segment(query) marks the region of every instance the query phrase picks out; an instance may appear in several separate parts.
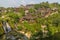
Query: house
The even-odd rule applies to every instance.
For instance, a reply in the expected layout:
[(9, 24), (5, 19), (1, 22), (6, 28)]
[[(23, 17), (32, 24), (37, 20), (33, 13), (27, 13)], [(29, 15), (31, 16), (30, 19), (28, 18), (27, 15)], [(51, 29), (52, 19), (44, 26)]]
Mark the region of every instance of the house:
[(27, 20), (32, 20), (33, 18), (33, 17), (29, 12), (25, 17), (24, 15), (24, 19)]
[(6, 8), (0, 7), (0, 13), (6, 13), (7, 12)]
[(52, 10), (49, 8), (47, 8), (46, 13), (44, 16), (47, 17), (52, 13)]
[(34, 20), (35, 16), (34, 18), (29, 12), (27, 15), (23, 16), (20, 20), (20, 22), (23, 22), (25, 20), (29, 22), (34, 22)]
[(41, 17), (48, 17), (51, 13), (52, 12), (51, 8), (43, 8), (45, 7), (39, 9), (41, 14)]
[(30, 5), (26, 5), (25, 7), (30, 8), (34, 8), (34, 4), (28, 4)]
[(29, 9), (24, 9), (25, 13), (26, 16), (29, 12)]
[(6, 8), (7, 12), (13, 12), (13, 9), (15, 8), (7, 8), (7, 10)]
[(13, 12), (14, 10), (14, 13), (19, 13), (19, 8), (14, 8)]

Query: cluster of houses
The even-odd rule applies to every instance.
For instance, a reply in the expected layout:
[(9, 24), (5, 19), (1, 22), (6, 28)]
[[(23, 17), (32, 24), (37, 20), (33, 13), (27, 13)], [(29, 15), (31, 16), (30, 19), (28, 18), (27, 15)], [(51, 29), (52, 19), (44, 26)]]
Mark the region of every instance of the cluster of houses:
[[(42, 8), (35, 9), (33, 4), (30, 5), (22, 6), (21, 6), (24, 10), (25, 14), (24, 12), (24, 16), (19, 20), (21, 21), (25, 20), (32, 21), (30, 20), (34, 21), (35, 18), (42, 17), (47, 17), (54, 12), (57, 12), (58, 14), (58, 8), (56, 7), (52, 8), (54, 9), (42, 7)], [(5, 13), (9, 12), (20, 13), (20, 7), (16, 8), (6, 8), (0, 7), (0, 13)], [(29, 12), (29, 9), (32, 8), (36, 10), (32, 13)], [(40, 14), (40, 15), (39, 16), (39, 14)], [(33, 16), (34, 15), (36, 16)]]
[[(35, 9), (36, 10), (32, 13), (29, 12), (29, 9), (32, 8), (34, 9), (34, 7), (33, 5), (29, 5), (25, 7), (24, 6), (25, 12), (25, 16), (23, 16), (21, 20), (26, 20), (34, 22), (34, 19), (37, 18), (45, 17), (45, 18), (51, 15), (51, 14), (58, 13), (58, 9), (59, 8), (55, 7), (51, 9), (52, 8), (47, 8), (43, 7), (41, 8)], [(34, 14), (36, 16), (31, 15)], [(39, 14), (40, 14), (40, 15), (39, 16)]]
[[(24, 14), (24, 15), (21, 19), (20, 17), (20, 22), (22, 22), (23, 24), (24, 20), (27, 20), (29, 22), (37, 22), (35, 20), (36, 18), (47, 17), (52, 14), (57, 13), (58, 13), (58, 9), (59, 8), (55, 7), (51, 9), (52, 8), (47, 8), (43, 7), (41, 8), (35, 9), (33, 4), (31, 5), (21, 6), (21, 8), (23, 8), (25, 13)], [(13, 12), (17, 14), (18, 13), (19, 15), (20, 11), (20, 7), (16, 8), (6, 8), (0, 7), (0, 13), (6, 13)], [(29, 11), (30, 7), (31, 8), (35, 10), (33, 13), (31, 13)], [(29, 37), (32, 35), (28, 33), (27, 33), (25, 35)], [(42, 25), (40, 26), (44, 29), (46, 26), (47, 25)], [(49, 31), (45, 30), (41, 30), (45, 33), (47, 33)], [(4, 18), (4, 16), (1, 17)], [(28, 35), (29, 35), (30, 36), (28, 36)]]

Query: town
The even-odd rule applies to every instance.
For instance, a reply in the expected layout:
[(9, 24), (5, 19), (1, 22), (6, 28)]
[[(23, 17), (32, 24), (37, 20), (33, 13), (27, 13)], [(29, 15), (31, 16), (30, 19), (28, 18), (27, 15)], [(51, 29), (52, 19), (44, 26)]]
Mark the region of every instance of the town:
[[(22, 39), (21, 40), (56, 40), (57, 39), (57, 40), (60, 40), (60, 34), (59, 33), (60, 33), (60, 4), (59, 3), (48, 3), (48, 2), (43, 2), (39, 4), (29, 4), (25, 6), (24, 5), (21, 5), (20, 7), (8, 7), (8, 8), (0, 7), (0, 35), (2, 35), (2, 34), (10, 33), (9, 31), (11, 31), (12, 35), (14, 34), (16, 34), (16, 35), (19, 34), (19, 35), (22, 35), (22, 34), (25, 35), (25, 36), (21, 37)], [(20, 40), (19, 38), (20, 36), (18, 36), (16, 37), (16, 40)], [(15, 40), (15, 39), (13, 39), (15, 37), (11, 36), (12, 37), (12, 40)], [(5, 40), (3, 37), (1, 40)], [(26, 36), (27, 38), (22, 38)], [(11, 37), (9, 36), (8, 40)], [(4, 27), (4, 26), (7, 26), (7, 27)], [(11, 35), (11, 34), (8, 34), (8, 35)], [(21, 34), (18, 33), (21, 33)], [(9, 30), (9, 29), (11, 29)], [(55, 34), (57, 34), (55, 35)], [(27, 39), (27, 38), (29, 38)], [(55, 38), (57, 38), (55, 39)], [(6, 30), (7, 29), (7, 30)], [(16, 32), (15, 31), (16, 31)]]

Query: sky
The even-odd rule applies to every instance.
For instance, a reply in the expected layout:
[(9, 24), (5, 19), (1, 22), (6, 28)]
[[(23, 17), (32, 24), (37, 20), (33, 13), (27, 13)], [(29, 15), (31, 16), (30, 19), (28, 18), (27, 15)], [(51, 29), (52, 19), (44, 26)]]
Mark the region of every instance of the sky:
[(21, 5), (32, 4), (34, 4), (44, 2), (48, 1), (50, 3), (56, 2), (60, 3), (60, 0), (0, 0), (0, 7), (17, 7)]

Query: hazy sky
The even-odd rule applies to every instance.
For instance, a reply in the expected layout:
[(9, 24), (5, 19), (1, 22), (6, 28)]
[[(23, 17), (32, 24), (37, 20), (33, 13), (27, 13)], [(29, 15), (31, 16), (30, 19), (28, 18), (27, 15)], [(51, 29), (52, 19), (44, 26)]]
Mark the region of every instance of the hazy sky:
[(29, 4), (33, 4), (42, 2), (46, 2), (47, 1), (51, 3), (52, 2), (56, 2), (60, 3), (60, 0), (0, 0), (0, 7), (16, 7), (21, 5), (22, 3), (24, 5)]

